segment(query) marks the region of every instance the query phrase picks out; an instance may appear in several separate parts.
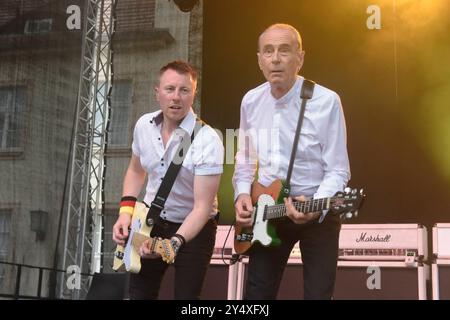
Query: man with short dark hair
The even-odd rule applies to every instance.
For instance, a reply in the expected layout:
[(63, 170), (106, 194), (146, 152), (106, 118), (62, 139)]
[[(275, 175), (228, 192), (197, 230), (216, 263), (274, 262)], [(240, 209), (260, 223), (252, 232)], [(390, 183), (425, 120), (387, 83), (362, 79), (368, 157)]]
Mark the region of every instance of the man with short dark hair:
[[(214, 247), (217, 223), (218, 206), (216, 197), (223, 168), (223, 145), (217, 133), (208, 125), (203, 125), (196, 135), (185, 157), (180, 170), (162, 211), (153, 227), (151, 236), (169, 239), (176, 256), (174, 263), (175, 269), (175, 299), (198, 299)], [(137, 121), (134, 131), (131, 159), (124, 179), (122, 204), (119, 217), (113, 228), (113, 240), (120, 245), (124, 245), (127, 237), (133, 211), (133, 205), (141, 190), (147, 176), (148, 180), (144, 202), (149, 205), (153, 201), (165, 174), (177, 150), (181, 140), (186, 134), (191, 136), (196, 124), (196, 116), (192, 109), (197, 83), (197, 71), (189, 64), (182, 61), (174, 61), (161, 68), (158, 85), (154, 89), (161, 110), (145, 114)], [(130, 299), (157, 299), (162, 278), (168, 266), (159, 255), (153, 252), (146, 241), (140, 248), (141, 268), (139, 274), (131, 274), (130, 283)]]

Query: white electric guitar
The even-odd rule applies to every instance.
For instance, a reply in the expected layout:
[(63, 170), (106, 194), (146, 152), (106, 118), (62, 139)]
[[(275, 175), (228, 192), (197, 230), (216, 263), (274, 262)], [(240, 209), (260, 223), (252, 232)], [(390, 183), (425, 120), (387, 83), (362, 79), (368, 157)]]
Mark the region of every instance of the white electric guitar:
[(174, 258), (172, 250), (163, 239), (155, 237), (155, 238), (150, 237), (153, 226), (148, 226), (145, 222), (149, 208), (140, 202), (136, 202), (134, 209), (128, 238), (127, 239), (125, 247), (118, 245), (114, 255), (113, 270), (117, 271), (121, 271), (125, 270), (134, 273), (139, 273), (141, 266), (141, 258), (138, 251), (144, 241), (149, 240), (149, 247), (152, 252), (160, 254), (162, 258), (165, 262), (171, 263)]

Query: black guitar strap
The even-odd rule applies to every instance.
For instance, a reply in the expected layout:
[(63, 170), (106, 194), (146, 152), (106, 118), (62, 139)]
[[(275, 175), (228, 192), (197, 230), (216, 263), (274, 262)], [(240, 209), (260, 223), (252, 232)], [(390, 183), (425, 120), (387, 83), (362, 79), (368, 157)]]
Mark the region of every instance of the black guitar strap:
[(290, 190), (290, 183), (293, 167), (294, 160), (295, 160), (298, 143), (304, 116), (307, 100), (311, 99), (313, 95), (315, 83), (312, 80), (304, 79), (303, 84), (301, 90), (300, 97), (302, 100), (299, 117), (293, 144), (290, 161), (288, 169), (287, 176), (285, 184), (285, 193), (288, 194)]
[(153, 225), (155, 220), (160, 214), (163, 209), (170, 192), (178, 174), (182, 166), (183, 161), (198, 131), (203, 127), (204, 123), (201, 119), (197, 118), (191, 137), (186, 133), (182, 139), (169, 167), (166, 173), (155, 197), (151, 204), (151, 205), (146, 217), (146, 224), (149, 226)]

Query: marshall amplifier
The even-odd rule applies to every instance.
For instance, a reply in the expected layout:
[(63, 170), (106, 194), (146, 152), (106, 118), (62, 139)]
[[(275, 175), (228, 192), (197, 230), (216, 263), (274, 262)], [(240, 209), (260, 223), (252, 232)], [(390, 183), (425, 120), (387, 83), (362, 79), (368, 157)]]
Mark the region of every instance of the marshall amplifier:
[[(232, 300), (236, 299), (237, 269), (237, 265), (233, 259), (234, 249), (233, 250), (234, 232), (234, 228), (229, 232), (231, 226), (225, 225), (220, 225), (217, 229), (216, 241), (213, 254), (205, 278), (200, 298), (204, 300)], [(166, 300), (174, 300), (174, 267), (170, 266), (166, 272), (162, 281), (158, 299)]]
[(422, 262), (426, 260), (428, 251), (427, 246), (427, 228), (419, 224), (342, 224), (339, 243), (339, 260), (349, 260), (404, 261), (406, 266), (415, 262)]
[(340, 232), (339, 249), (339, 258), (335, 289), (334, 295), (335, 299), (416, 299), (423, 300), (427, 299), (427, 280), (429, 280), (429, 266), (424, 263), (427, 259), (428, 251), (427, 230), (425, 226), (418, 224), (343, 224)]
[[(418, 262), (406, 267), (404, 262), (400, 261), (353, 261), (338, 261), (334, 294), (332, 299), (339, 300), (427, 300), (426, 285), (429, 273), (429, 266)], [(285, 268), (284, 272), (278, 293), (277, 299), (284, 300), (294, 300), (303, 299), (303, 266), (300, 258), (290, 258)], [(248, 258), (244, 258), (238, 265), (238, 282), (237, 299), (241, 299), (245, 294), (245, 283), (247, 276), (247, 270)]]
[(432, 273), (432, 298), (435, 300), (443, 299), (448, 300), (450, 299), (450, 223), (438, 223), (434, 225), (432, 233), (433, 253), (433, 262), (431, 267)]
[[(423, 263), (427, 256), (427, 241), (426, 228), (418, 224), (343, 224), (340, 235), (339, 256), (334, 295), (334, 299), (362, 299), (366, 300), (373, 299), (385, 300), (392, 299), (425, 300), (427, 296), (426, 291), (426, 284), (429, 277), (429, 266)], [(297, 245), (293, 249), (284, 272), (277, 299), (303, 299), (303, 267), (300, 252)], [(248, 259), (244, 258), (238, 265), (238, 289), (237, 298), (241, 299), (244, 295)]]

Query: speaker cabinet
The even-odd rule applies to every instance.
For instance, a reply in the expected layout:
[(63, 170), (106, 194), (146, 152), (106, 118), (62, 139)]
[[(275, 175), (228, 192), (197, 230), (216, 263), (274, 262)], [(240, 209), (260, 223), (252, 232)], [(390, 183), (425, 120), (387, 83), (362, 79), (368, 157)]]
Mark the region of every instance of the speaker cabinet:
[[(413, 300), (426, 300), (427, 296), (426, 289), (426, 284), (429, 277), (429, 268), (427, 265), (415, 262), (411, 265), (407, 265), (403, 262), (393, 261), (339, 261), (337, 269), (335, 288), (333, 299), (338, 300), (400, 300), (404, 299)], [(303, 266), (300, 259), (294, 259), (290, 258), (284, 272), (280, 286), (277, 298), (284, 300), (303, 299)], [(245, 294), (245, 284), (247, 276), (247, 270), (248, 259), (246, 258), (239, 263), (238, 270), (238, 287), (237, 298), (242, 299)]]
[(405, 262), (397, 261), (339, 261), (338, 265), (334, 296), (334, 299), (339, 300), (357, 299), (368, 300), (427, 300), (427, 295), (426, 285), (429, 278), (429, 266), (425, 264), (417, 262), (406, 265)]
[[(236, 299), (236, 287), (237, 265), (228, 265), (229, 261), (225, 260), (225, 262), (221, 260), (212, 259), (207, 271), (204, 282), (201, 294), (200, 299), (205, 300), (232, 300)], [(158, 299), (167, 300), (174, 300), (174, 275), (175, 271), (173, 266), (170, 266), (166, 272), (162, 281)], [(185, 280), (189, 282), (189, 279)]]
[(435, 263), (433, 263), (431, 267), (432, 271), (432, 296), (433, 300), (450, 300), (450, 259), (437, 259)]

